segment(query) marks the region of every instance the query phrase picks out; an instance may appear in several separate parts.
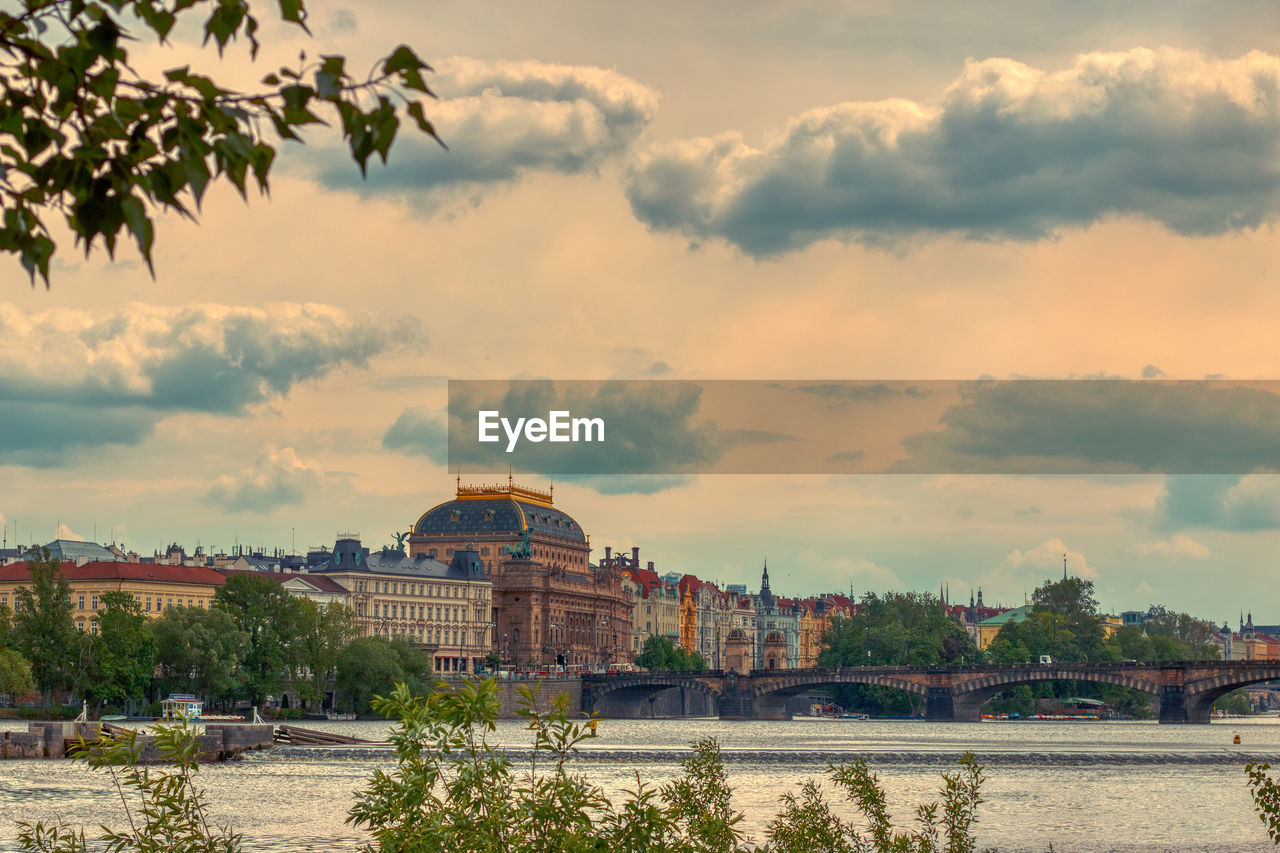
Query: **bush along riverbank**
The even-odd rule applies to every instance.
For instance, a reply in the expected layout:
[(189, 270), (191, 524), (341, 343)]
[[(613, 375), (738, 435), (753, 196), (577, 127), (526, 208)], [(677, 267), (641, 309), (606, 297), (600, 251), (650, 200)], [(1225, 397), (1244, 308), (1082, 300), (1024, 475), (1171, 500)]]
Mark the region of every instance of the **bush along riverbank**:
[[(564, 701), (543, 713), (528, 691), (523, 712), (535, 741), (516, 763), (494, 738), (500, 703), (496, 683), (487, 681), (417, 697), (403, 685), (374, 702), (380, 713), (396, 722), (392, 736), (395, 767), (377, 770), (357, 796), (346, 820), (370, 833), (366, 851), (448, 850), (452, 853), (491, 851), (662, 851), (666, 853), (735, 853), (742, 851), (869, 853), (973, 853), (984, 768), (968, 753), (941, 779), (940, 800), (917, 807), (910, 825), (895, 827), (888, 817), (891, 810), (876, 775), (862, 759), (828, 767), (827, 782), (855, 807), (862, 819), (844, 820), (815, 779), (780, 795), (781, 811), (767, 824), (762, 848), (749, 842), (740, 828), (744, 816), (734, 811), (718, 744), (713, 738), (694, 742), (678, 778), (662, 786), (647, 786), (637, 774), (634, 787), (613, 800), (575, 771), (570, 760), (579, 744), (595, 736), (593, 721), (571, 721)], [(155, 745), (169, 767), (143, 767), (136, 738), (107, 736), (73, 750), (74, 757), (109, 775), (128, 813), (127, 827), (103, 830), (100, 841), (114, 851), (187, 851), (237, 853), (245, 848), (233, 828), (211, 825), (208, 806), (195, 783), (201, 749), (196, 733), (185, 725), (161, 727)], [(84, 830), (66, 825), (20, 824), (20, 849), (45, 853), (71, 853), (88, 849)], [(1249, 782), (1259, 814), (1273, 838), (1280, 838), (1280, 791), (1264, 765), (1250, 765)]]

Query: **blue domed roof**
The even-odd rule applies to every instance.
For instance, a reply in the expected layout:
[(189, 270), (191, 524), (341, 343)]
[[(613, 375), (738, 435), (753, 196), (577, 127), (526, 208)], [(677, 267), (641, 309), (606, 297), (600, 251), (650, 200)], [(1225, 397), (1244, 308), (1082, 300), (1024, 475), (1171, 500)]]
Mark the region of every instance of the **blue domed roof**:
[(580, 525), (569, 515), (540, 500), (521, 500), (521, 494), (537, 494), (516, 487), (493, 490), (468, 489), (464, 487), (459, 489), (459, 497), (430, 509), (419, 518), (413, 529), (415, 534), (454, 534), (481, 537), (497, 534), (521, 535), (527, 527), (535, 534), (585, 543), (586, 537)]

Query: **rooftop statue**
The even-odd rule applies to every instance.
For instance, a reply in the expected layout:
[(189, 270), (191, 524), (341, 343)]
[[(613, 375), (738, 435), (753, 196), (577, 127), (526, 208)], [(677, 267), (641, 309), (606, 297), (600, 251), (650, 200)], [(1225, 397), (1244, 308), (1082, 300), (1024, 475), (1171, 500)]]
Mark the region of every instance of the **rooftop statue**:
[(503, 551), (514, 559), (525, 560), (531, 559), (532, 555), (531, 542), (531, 530), (527, 525), (523, 532), (520, 542), (518, 546), (504, 546)]

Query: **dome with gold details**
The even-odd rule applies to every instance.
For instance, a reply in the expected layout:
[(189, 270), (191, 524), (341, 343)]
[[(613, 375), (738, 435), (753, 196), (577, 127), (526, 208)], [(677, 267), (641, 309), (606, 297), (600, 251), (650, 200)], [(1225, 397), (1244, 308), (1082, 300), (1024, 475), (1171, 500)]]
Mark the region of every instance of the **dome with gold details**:
[(527, 529), (535, 534), (586, 543), (586, 536), (581, 527), (572, 517), (553, 506), (553, 494), (509, 484), (496, 486), (464, 486), (459, 483), (455, 499), (433, 507), (418, 519), (413, 528), (415, 534), (446, 534), (471, 535), (477, 538), (503, 534), (522, 535)]

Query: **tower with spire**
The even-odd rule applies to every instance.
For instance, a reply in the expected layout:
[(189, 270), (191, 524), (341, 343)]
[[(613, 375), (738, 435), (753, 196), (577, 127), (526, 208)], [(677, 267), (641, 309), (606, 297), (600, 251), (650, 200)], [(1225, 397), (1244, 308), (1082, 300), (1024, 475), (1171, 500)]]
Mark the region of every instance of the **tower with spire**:
[(763, 565), (763, 571), (759, 599), (761, 606), (771, 611), (775, 605), (775, 600), (770, 588), (767, 564), (767, 559), (765, 559)]

